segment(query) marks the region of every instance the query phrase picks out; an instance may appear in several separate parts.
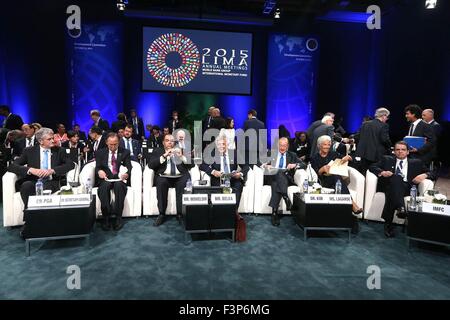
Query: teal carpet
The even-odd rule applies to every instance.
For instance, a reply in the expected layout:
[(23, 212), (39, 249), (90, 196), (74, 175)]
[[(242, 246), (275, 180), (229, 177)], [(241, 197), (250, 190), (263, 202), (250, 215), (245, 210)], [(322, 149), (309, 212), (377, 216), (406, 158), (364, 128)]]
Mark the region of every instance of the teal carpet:
[[(198, 239), (185, 246), (183, 230), (174, 218), (157, 228), (152, 226), (153, 218), (128, 219), (120, 233), (106, 232), (97, 227), (91, 239), (90, 246), (85, 246), (84, 240), (64, 240), (32, 244), (32, 256), (25, 257), (24, 243), (19, 236), (19, 229), (0, 229), (0, 299), (334, 299), (450, 299), (450, 249), (426, 244), (415, 244), (409, 252), (406, 247), (405, 236), (398, 227), (397, 238), (385, 239), (383, 233), (383, 225), (375, 223), (361, 224), (361, 233), (347, 243), (347, 234), (343, 232), (313, 232), (311, 238), (304, 242), (302, 230), (293, 224), (292, 218), (288, 216), (282, 219), (280, 228), (271, 226), (269, 216), (245, 216), (247, 223), (247, 243), (232, 243), (220, 236), (213, 240)], [(66, 270), (69, 265), (78, 265), (81, 270), (81, 290), (68, 290), (66, 286), (67, 277)], [(367, 269), (371, 264), (381, 267), (381, 290), (369, 290), (366, 285), (368, 276)]]

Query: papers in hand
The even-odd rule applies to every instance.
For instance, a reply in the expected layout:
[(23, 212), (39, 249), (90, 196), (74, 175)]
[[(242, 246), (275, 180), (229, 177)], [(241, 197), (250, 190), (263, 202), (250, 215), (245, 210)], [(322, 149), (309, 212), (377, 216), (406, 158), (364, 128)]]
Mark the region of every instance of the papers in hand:
[(274, 175), (278, 173), (276, 172), (282, 171), (280, 172), (287, 171), (287, 169), (285, 168), (269, 167), (264, 167), (264, 175)]
[(337, 175), (345, 177), (348, 177), (348, 162), (343, 162), (342, 159), (338, 159), (334, 160), (331, 160), (328, 165), (330, 166), (329, 174), (332, 175)]
[[(128, 169), (124, 166), (120, 166), (119, 171), (119, 172), (118, 176), (120, 177), (124, 174), (128, 172)], [(123, 180), (120, 178), (114, 179), (110, 179), (106, 178), (105, 181), (110, 182), (115, 182), (124, 181), (126, 184), (127, 180)]]

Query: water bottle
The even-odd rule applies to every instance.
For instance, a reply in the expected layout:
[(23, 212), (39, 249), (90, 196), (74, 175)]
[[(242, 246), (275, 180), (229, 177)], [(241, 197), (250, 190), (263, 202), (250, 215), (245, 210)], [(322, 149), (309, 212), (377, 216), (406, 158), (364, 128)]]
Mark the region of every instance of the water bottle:
[(38, 182), (37, 180), (35, 187), (37, 197), (38, 196), (42, 196), (43, 194), (43, 184), (42, 179), (38, 179)]
[(87, 194), (91, 194), (92, 192), (92, 185), (91, 180), (92, 179), (88, 178), (85, 184), (85, 191)]
[(308, 192), (308, 190), (309, 184), (307, 179), (305, 179), (303, 183), (303, 193), (307, 194)]
[(336, 182), (335, 187), (335, 194), (341, 194), (342, 183), (341, 182), (339, 178)]
[(417, 189), (415, 185), (413, 185), (410, 191), (410, 196), (409, 209), (412, 210), (416, 210), (417, 208)]
[(185, 192), (188, 193), (192, 193), (192, 182), (189, 178), (186, 183)]
[(224, 186), (223, 193), (228, 193), (226, 194), (232, 193), (232, 191), (230, 185), (230, 179), (228, 178), (226, 178), (224, 182)]

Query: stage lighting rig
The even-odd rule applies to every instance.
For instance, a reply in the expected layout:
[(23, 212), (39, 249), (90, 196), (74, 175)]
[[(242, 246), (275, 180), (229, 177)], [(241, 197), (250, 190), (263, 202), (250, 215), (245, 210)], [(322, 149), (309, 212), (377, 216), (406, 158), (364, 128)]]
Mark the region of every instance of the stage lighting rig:
[(117, 4), (116, 5), (118, 10), (120, 11), (124, 11), (126, 9), (126, 5), (128, 5), (128, 0), (117, 0)]
[(278, 7), (275, 12), (274, 17), (276, 19), (280, 19), (281, 15), (281, 11)]
[(437, 5), (437, 0), (426, 0), (425, 3), (425, 8), (428, 9), (435, 9)]

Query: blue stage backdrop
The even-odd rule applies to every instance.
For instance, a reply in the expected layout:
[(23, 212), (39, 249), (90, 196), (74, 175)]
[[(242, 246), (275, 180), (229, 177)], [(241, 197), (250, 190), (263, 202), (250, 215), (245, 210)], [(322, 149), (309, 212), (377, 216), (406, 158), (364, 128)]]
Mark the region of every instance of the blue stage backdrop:
[(318, 56), (318, 42), (316, 38), (312, 37), (304, 37), (292, 36), (284, 34), (270, 34), (268, 44), (267, 96), (266, 112), (267, 128), (276, 128), (283, 123), (290, 132), (293, 138), (295, 131), (304, 130), (309, 126), (315, 108), (316, 96), (316, 67)]
[(98, 23), (94, 24), (83, 24), (82, 33), (79, 38), (72, 39), (68, 34), (67, 39), (69, 78), (70, 93), (69, 102), (71, 108), (73, 123), (79, 123), (83, 131), (88, 131), (92, 124), (89, 113), (90, 109), (98, 109), (101, 113), (101, 117), (107, 120), (110, 124), (116, 120), (117, 113), (123, 111), (123, 88), (122, 65), (122, 42), (123, 36), (122, 25), (117, 23)]

